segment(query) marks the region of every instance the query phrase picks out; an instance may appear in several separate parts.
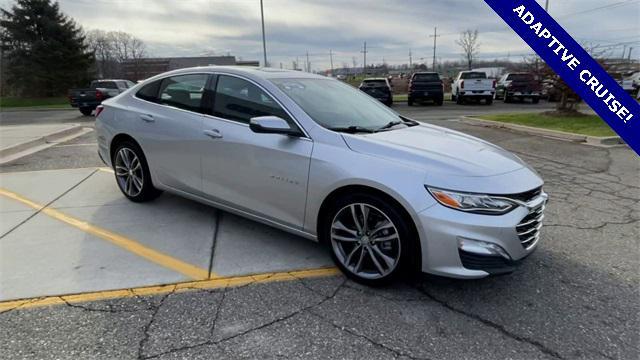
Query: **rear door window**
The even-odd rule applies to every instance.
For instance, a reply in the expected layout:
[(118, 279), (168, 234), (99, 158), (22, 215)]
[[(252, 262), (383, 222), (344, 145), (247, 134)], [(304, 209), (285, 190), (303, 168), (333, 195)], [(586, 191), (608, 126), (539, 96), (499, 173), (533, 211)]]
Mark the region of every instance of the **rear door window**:
[(208, 78), (208, 74), (189, 74), (185, 75), (174, 76), (163, 79), (160, 86), (159, 97), (158, 101), (162, 104), (186, 110), (197, 112), (203, 112), (202, 100)]

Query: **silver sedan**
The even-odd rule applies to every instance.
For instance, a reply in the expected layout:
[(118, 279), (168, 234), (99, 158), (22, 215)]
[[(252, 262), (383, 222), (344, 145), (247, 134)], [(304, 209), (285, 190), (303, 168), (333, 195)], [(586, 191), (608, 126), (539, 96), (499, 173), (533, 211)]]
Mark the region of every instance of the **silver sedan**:
[(173, 71), (156, 76), (103, 103), (97, 110), (96, 125), (100, 157), (115, 170), (115, 179), (124, 196), (135, 202), (149, 201), (166, 191), (223, 209), (327, 245), (336, 263), (346, 275), (364, 283), (377, 284), (416, 271), (458, 278), (481, 278), (492, 274), (509, 272), (537, 247), (547, 195), (542, 191), (543, 182), (536, 172), (511, 153), (477, 138), (436, 126), (419, 123), (399, 115), (367, 95), (336, 80), (301, 72), (264, 68), (226, 67), (202, 67)]

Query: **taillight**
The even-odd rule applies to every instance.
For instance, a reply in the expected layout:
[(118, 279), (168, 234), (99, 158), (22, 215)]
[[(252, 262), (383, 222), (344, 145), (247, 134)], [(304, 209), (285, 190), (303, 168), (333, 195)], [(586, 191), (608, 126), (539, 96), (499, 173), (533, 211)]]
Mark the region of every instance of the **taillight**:
[(460, 88), (463, 89), (464, 89), (464, 80), (461, 80), (460, 84)]
[(492, 87), (495, 88), (496, 88), (496, 80), (494, 79), (492, 83)]
[(104, 99), (104, 95), (101, 91), (97, 90), (96, 91), (96, 100), (101, 101)]
[(95, 111), (95, 117), (98, 117), (100, 114), (104, 109), (105, 108), (101, 105), (97, 106), (97, 107)]

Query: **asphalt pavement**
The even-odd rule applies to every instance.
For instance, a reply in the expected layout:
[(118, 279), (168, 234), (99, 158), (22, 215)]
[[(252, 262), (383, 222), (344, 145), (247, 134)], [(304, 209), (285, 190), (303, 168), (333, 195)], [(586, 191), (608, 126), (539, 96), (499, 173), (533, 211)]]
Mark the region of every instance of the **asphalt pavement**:
[[(318, 278), (293, 277), (275, 282), (249, 281), (240, 285), (177, 291), (170, 289), (154, 295), (137, 295), (97, 301), (11, 309), (0, 313), (0, 348), (5, 358), (60, 359), (90, 358), (101, 359), (319, 358), (374, 359), (638, 359), (640, 355), (640, 289), (639, 285), (640, 245), (640, 162), (637, 154), (625, 147), (602, 148), (497, 129), (468, 125), (454, 120), (456, 116), (477, 114), (481, 111), (513, 111), (511, 105), (543, 110), (546, 105), (498, 104), (491, 105), (405, 107), (399, 104), (396, 109), (408, 116), (475, 135), (512, 151), (535, 168), (545, 180), (545, 189), (550, 197), (539, 247), (513, 274), (471, 281), (450, 280), (425, 275), (381, 288), (364, 287), (337, 275)], [(1, 172), (103, 166), (95, 154), (95, 141), (92, 133), (0, 167)]]

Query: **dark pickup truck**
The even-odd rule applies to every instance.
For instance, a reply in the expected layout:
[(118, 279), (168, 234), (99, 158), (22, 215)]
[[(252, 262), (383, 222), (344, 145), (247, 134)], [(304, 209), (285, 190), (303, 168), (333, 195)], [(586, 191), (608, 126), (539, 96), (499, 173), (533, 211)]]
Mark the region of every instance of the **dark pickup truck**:
[(536, 80), (533, 74), (527, 73), (507, 73), (501, 77), (496, 86), (495, 99), (504, 99), (504, 102), (510, 102), (516, 99), (521, 101), (529, 98), (534, 103), (538, 103), (541, 95), (542, 86), (540, 82)]
[(392, 106), (393, 102), (393, 97), (390, 82), (385, 78), (367, 78), (362, 81), (358, 89), (366, 93), (381, 102), (388, 106)]
[(411, 77), (409, 81), (408, 98), (408, 105), (411, 106), (416, 102), (423, 100), (433, 100), (436, 105), (442, 105), (444, 97), (443, 83), (438, 73), (432, 72), (415, 72)]
[(91, 114), (102, 101), (115, 96), (123, 92), (136, 84), (128, 80), (117, 80), (93, 80), (88, 88), (82, 89), (71, 89), (69, 92), (69, 100), (72, 107), (77, 107), (83, 115), (88, 116)]

